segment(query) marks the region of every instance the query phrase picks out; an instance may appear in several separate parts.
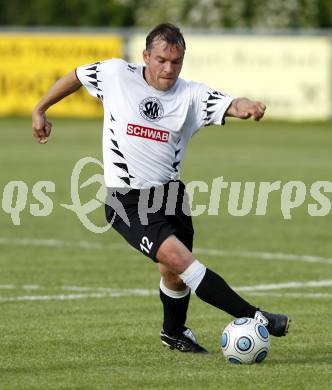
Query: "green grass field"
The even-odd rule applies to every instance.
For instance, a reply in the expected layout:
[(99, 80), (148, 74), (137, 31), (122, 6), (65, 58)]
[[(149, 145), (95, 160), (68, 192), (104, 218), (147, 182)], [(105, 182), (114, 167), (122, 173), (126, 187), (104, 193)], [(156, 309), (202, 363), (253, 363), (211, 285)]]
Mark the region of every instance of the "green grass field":
[[(208, 127), (194, 137), (188, 148), (182, 177), (183, 181), (202, 180), (210, 185), (214, 177), (224, 176), (225, 181), (302, 181), (307, 185), (308, 193), (303, 205), (292, 212), (292, 220), (284, 220), (280, 208), (280, 191), (272, 194), (266, 216), (256, 216), (253, 211), (244, 217), (234, 217), (227, 212), (227, 196), (222, 200), (219, 216), (202, 215), (194, 218), (197, 258), (220, 274), (236, 288), (252, 286), (242, 294), (254, 304), (271, 311), (288, 313), (293, 318), (289, 335), (280, 339), (273, 338), (269, 357), (259, 366), (233, 366), (226, 363), (219, 347), (220, 334), (232, 317), (201, 302), (196, 296), (192, 296), (188, 321), (201, 342), (211, 353), (207, 356), (191, 356), (162, 348), (159, 338), (162, 316), (162, 310), (157, 293), (159, 277), (156, 267), (150, 260), (132, 249), (113, 231), (96, 235), (85, 228), (74, 213), (60, 206), (71, 203), (70, 179), (73, 166), (82, 157), (91, 156), (101, 159), (101, 121), (54, 119), (54, 134), (47, 145), (39, 145), (32, 139), (29, 119), (0, 119), (1, 158), (0, 195), (7, 183), (14, 180), (26, 182), (29, 190), (25, 209), (20, 213), (20, 226), (14, 226), (10, 216), (0, 208), (0, 301), (1, 309), (0, 332), (0, 389), (149, 389), (153, 390), (278, 389), (331, 389), (332, 377), (331, 299), (332, 295), (332, 212), (324, 217), (310, 217), (306, 208), (313, 201), (309, 194), (310, 185), (317, 180), (331, 181), (332, 123), (294, 124), (268, 121), (259, 123), (231, 121), (224, 128)], [(31, 193), (34, 184), (41, 180), (55, 182), (55, 192), (48, 194), (53, 202), (53, 212), (47, 217), (31, 216), (30, 203), (38, 203)], [(82, 202), (93, 198), (99, 186), (94, 185), (82, 190)], [(90, 219), (100, 226), (104, 224), (103, 207), (90, 214)], [(91, 166), (86, 174), (101, 173), (99, 168)], [(205, 193), (197, 197), (197, 203), (208, 200)], [(277, 285), (260, 291), (257, 286), (270, 284)]]

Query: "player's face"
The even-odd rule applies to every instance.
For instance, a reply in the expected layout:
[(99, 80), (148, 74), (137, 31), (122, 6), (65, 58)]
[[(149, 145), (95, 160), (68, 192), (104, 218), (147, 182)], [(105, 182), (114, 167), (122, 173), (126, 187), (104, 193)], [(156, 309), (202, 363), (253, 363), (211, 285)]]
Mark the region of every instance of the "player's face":
[(148, 83), (155, 88), (159, 90), (166, 91), (170, 89), (175, 83), (181, 71), (184, 55), (184, 50), (182, 46), (170, 44), (162, 40), (156, 40), (153, 44), (151, 51), (144, 50), (143, 56), (146, 66), (145, 76)]

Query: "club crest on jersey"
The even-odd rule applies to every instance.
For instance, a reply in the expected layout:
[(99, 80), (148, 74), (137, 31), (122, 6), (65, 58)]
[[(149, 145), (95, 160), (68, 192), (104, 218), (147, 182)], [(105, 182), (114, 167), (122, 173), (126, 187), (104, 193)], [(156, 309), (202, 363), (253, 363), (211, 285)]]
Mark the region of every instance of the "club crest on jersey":
[(163, 117), (164, 113), (163, 107), (161, 103), (157, 98), (153, 97), (150, 97), (146, 98), (140, 103), (139, 108), (140, 113), (143, 118), (149, 121), (158, 121)]

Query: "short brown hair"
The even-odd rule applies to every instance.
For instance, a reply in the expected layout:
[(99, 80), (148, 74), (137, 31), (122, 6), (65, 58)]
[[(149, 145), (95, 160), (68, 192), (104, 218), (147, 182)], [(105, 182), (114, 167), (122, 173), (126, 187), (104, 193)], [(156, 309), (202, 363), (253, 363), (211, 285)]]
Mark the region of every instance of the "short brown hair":
[(146, 50), (151, 51), (153, 45), (153, 41), (157, 38), (165, 41), (170, 44), (182, 46), (185, 51), (186, 47), (184, 38), (179, 28), (171, 23), (163, 23), (158, 25), (147, 35), (146, 40)]

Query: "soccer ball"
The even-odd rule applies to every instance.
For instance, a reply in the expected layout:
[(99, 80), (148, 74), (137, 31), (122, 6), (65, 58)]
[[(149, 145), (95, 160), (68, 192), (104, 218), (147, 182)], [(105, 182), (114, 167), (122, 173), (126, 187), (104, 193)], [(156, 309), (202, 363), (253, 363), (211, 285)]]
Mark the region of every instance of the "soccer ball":
[(221, 347), (224, 355), (230, 363), (239, 364), (247, 364), (260, 363), (267, 357), (270, 347), (270, 336), (267, 328), (253, 318), (239, 318), (232, 321), (224, 330), (221, 339)]

